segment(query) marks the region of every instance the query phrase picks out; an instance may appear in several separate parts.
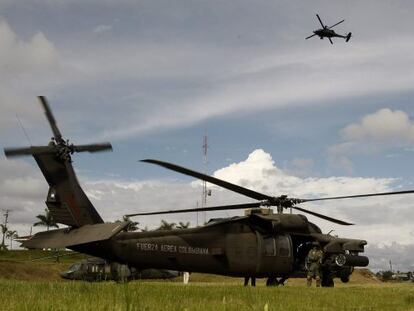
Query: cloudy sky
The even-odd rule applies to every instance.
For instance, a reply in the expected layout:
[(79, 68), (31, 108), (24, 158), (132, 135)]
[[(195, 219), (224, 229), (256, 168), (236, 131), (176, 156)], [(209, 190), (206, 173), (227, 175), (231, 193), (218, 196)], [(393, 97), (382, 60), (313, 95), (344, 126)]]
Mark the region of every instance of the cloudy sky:
[[(408, 1), (293, 1), (173, 1), (169, 0), (133, 1), (52, 1), (46, 0), (18, 1), (0, 0), (0, 147), (46, 144), (52, 134), (35, 96), (47, 95), (63, 135), (77, 143), (112, 141), (114, 152), (94, 155), (80, 154), (74, 160), (80, 181), (98, 210), (106, 221), (118, 219), (124, 214), (142, 211), (194, 207), (201, 198), (201, 184), (193, 179), (150, 165), (136, 162), (144, 158), (157, 158), (207, 172), (216, 176), (271, 195), (287, 194), (306, 198), (414, 188), (414, 171), (411, 164), (414, 156), (414, 22), (412, 15), (414, 4)], [(391, 198), (347, 200), (302, 206), (357, 224), (347, 228), (308, 217), (326, 231), (333, 230), (339, 236), (367, 239), (372, 269), (387, 269), (390, 258), (397, 270), (414, 270), (414, 209), (411, 203), (412, 195)], [(36, 215), (43, 212), (47, 186), (33, 159), (7, 160), (0, 155), (0, 208), (11, 210), (9, 221), (22, 234), (28, 233)], [(326, 24), (331, 25), (342, 19), (347, 20), (335, 28), (340, 34), (353, 33), (350, 43), (334, 38), (334, 46), (317, 38), (303, 40), (320, 26), (314, 14), (318, 12)], [(209, 204), (250, 202), (246, 198), (212, 186), (212, 196), (208, 198)], [(203, 165), (202, 142), (205, 133), (209, 138), (208, 165)], [(169, 221), (189, 220), (196, 225), (196, 214), (168, 216)], [(155, 227), (160, 221), (159, 217), (137, 218), (143, 226)], [(208, 213), (207, 218), (241, 214), (237, 212)], [(18, 120), (22, 123), (28, 137), (24, 133)]]

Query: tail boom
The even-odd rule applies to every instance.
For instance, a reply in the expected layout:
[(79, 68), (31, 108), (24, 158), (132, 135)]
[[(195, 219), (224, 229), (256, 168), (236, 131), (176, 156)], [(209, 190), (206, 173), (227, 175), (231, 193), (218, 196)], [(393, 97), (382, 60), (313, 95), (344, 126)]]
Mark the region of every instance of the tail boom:
[(106, 223), (82, 226), (81, 228), (70, 229), (60, 229), (40, 232), (36, 234), (29, 239), (23, 242), (22, 246), (26, 248), (33, 249), (56, 248), (71, 248), (71, 247), (90, 243), (108, 240), (126, 228), (130, 222), (121, 222), (117, 223)]
[(70, 161), (65, 163), (59, 160), (53, 152), (49, 154), (34, 154), (33, 156), (42, 172), (49, 185), (49, 190), (46, 201), (46, 204), (55, 222), (67, 225), (73, 227), (80, 227), (87, 224), (98, 224), (104, 222), (80, 186)]

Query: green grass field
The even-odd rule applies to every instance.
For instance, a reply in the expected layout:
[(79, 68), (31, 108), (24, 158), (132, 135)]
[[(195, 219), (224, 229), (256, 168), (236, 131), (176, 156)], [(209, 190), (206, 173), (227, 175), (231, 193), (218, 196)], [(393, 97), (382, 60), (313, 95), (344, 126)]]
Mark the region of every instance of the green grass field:
[(243, 280), (227, 277), (193, 274), (189, 285), (182, 284), (180, 279), (173, 281), (134, 281), (127, 284), (118, 284), (114, 282), (90, 283), (79, 281), (70, 281), (59, 279), (58, 272), (63, 270), (70, 264), (81, 259), (83, 255), (62, 259), (58, 264), (52, 259), (48, 259), (44, 262), (31, 262), (30, 259), (48, 256), (49, 252), (9, 252), (0, 254), (0, 310), (216, 310), (373, 310), (414, 310), (414, 283), (398, 284), (382, 283), (363, 271), (356, 271), (349, 284), (339, 284), (334, 288), (305, 288), (305, 280), (290, 280), (285, 287), (265, 288), (263, 280), (259, 281), (256, 288), (241, 286)]
[(214, 283), (206, 284), (199, 283), (187, 285), (170, 282), (152, 282), (136, 281), (126, 284), (106, 283), (66, 282), (48, 282), (0, 280), (1, 306), (6, 310), (373, 310), (414, 310), (414, 288), (410, 285), (377, 286), (377, 285), (334, 288), (306, 288), (302, 286), (288, 286), (277, 288), (267, 288), (263, 286), (245, 288), (239, 285)]

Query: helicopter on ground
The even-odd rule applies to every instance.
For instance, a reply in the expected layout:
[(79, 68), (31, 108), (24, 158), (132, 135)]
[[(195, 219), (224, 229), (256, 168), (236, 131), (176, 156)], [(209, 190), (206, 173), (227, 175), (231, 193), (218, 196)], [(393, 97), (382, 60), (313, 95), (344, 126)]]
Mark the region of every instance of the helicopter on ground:
[[(298, 205), (306, 202), (414, 193), (414, 190), (310, 199), (292, 198), (285, 195), (271, 196), (258, 192), (173, 164), (156, 160), (142, 160), (145, 162), (155, 164), (198, 178), (244, 195), (258, 202), (191, 209), (131, 214), (126, 216), (238, 209), (247, 209), (245, 216), (210, 220), (206, 225), (194, 228), (138, 232), (128, 232), (129, 221), (110, 223), (105, 223), (80, 186), (72, 165), (72, 154), (76, 152), (95, 152), (113, 149), (110, 143), (83, 145), (74, 145), (63, 139), (45, 97), (39, 97), (54, 136), (48, 145), (22, 148), (8, 148), (4, 150), (7, 157), (30, 155), (34, 157), (49, 186), (45, 202), (55, 221), (68, 227), (36, 233), (21, 244), (25, 248), (66, 248), (93, 256), (102, 258), (110, 263), (115, 262), (138, 270), (149, 269), (164, 269), (180, 271), (210, 273), (237, 277), (266, 278), (269, 286), (281, 285), (289, 278), (306, 276), (306, 257), (314, 242), (318, 242), (323, 249), (325, 255), (322, 266), (322, 286), (334, 286), (334, 278), (338, 278), (347, 283), (354, 268), (368, 266), (368, 258), (362, 255), (366, 240), (342, 238), (322, 233), (321, 229), (301, 214), (282, 214), (284, 209), (291, 208), (342, 225), (352, 225), (350, 223), (305, 209)], [(277, 207), (277, 214), (273, 214), (271, 206)]]
[(332, 28), (340, 24), (346, 20), (341, 20), (341, 21), (329, 27), (326, 25), (324, 25), (321, 19), (317, 13), (316, 15), (322, 27), (321, 29), (316, 29), (318, 30), (313, 31), (314, 34), (305, 38), (306, 39), (308, 39), (317, 35), (321, 39), (328, 38), (331, 44), (333, 44), (333, 42), (331, 38), (335, 37), (344, 38), (347, 43), (350, 39), (353, 33), (349, 32), (346, 36), (344, 35), (340, 35), (335, 32)]

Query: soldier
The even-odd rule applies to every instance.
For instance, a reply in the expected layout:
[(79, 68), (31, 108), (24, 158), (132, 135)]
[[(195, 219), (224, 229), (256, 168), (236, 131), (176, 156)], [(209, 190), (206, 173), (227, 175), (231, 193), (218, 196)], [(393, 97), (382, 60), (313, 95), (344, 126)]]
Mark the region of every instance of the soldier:
[(319, 287), (321, 286), (321, 266), (323, 258), (323, 252), (319, 243), (314, 241), (313, 246), (313, 248), (309, 251), (306, 261), (307, 259), (307, 286), (310, 287), (312, 283), (312, 278), (315, 278), (316, 282), (316, 286)]
[(248, 286), (249, 282), (250, 279), (251, 281), (251, 286), (256, 286), (256, 277), (245, 277), (244, 280), (244, 286)]

